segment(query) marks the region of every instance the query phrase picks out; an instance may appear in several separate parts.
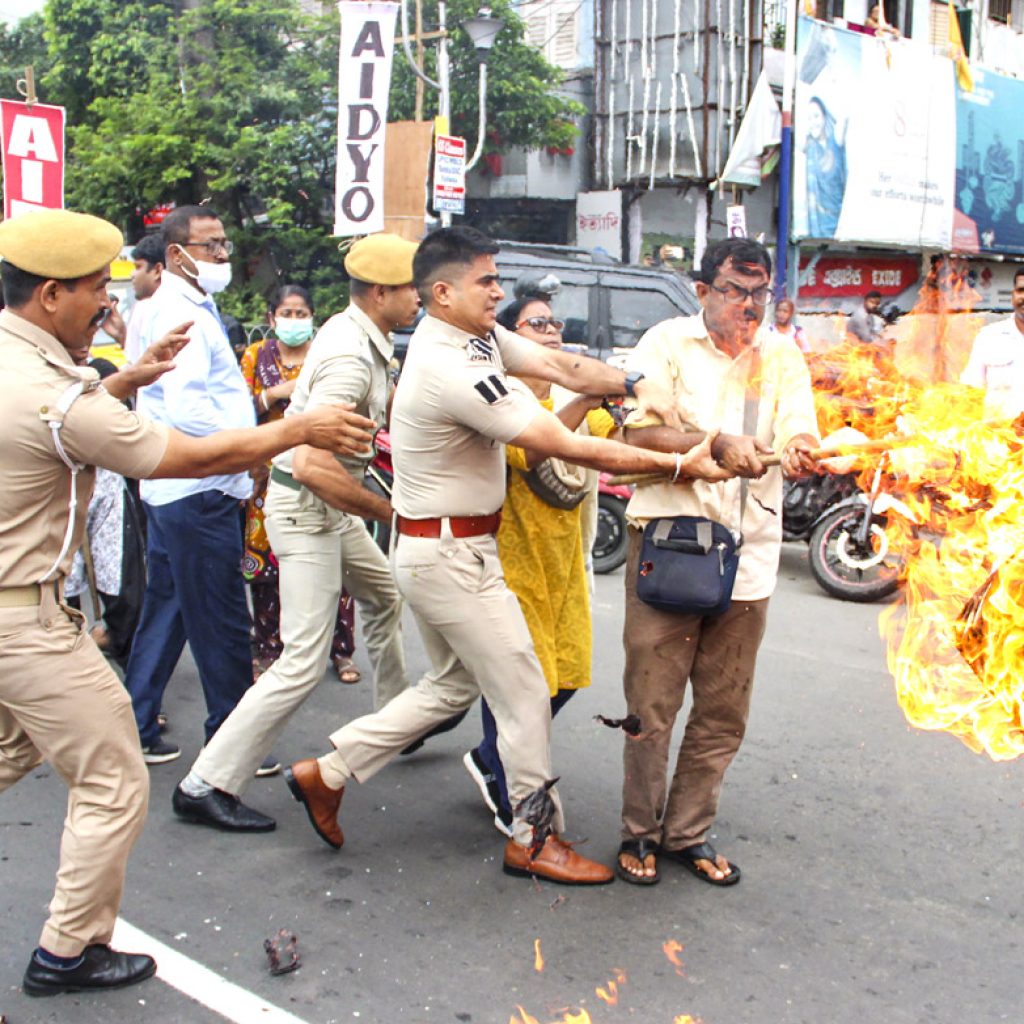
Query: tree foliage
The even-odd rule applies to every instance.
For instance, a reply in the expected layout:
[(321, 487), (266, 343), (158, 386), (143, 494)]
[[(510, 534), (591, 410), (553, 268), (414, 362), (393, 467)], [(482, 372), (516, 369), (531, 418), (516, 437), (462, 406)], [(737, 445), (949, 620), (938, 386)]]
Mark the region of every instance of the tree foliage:
[[(308, 285), (321, 312), (332, 313), (342, 301), (337, 240), (330, 238), (336, 135), (338, 16), (335, 9), (319, 17), (305, 13), (297, 0), (47, 0), (43, 18), (24, 19), (15, 30), (2, 29), (3, 66), (30, 58), (36, 63), (40, 99), (68, 108), (67, 205), (103, 215), (126, 228), (130, 238), (141, 234), (141, 213), (161, 203), (207, 202), (224, 217), (238, 246), (235, 286), (223, 296), (227, 310), (249, 320), (262, 314), (263, 296), (279, 277)], [(522, 25), (503, 0), (496, 0), (496, 11), (508, 21), (493, 52), (488, 124), (504, 145), (564, 145), (574, 107), (550, 93), (560, 74), (522, 41)], [(462, 30), (452, 29), (452, 126), (476, 141), (477, 61)], [(397, 51), (391, 93), (391, 119), (412, 117), (415, 78)], [(476, 12), (471, 0), (454, 0), (450, 8), (452, 25)]]

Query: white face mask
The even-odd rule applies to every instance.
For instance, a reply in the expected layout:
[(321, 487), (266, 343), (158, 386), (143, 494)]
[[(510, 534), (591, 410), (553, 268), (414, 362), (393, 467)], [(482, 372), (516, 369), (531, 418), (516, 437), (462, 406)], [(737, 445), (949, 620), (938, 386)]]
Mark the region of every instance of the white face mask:
[(225, 289), (230, 284), (232, 275), (232, 267), (230, 261), (219, 263), (193, 259), (182, 247), (178, 249), (191, 260), (195, 268), (194, 273), (182, 264), (182, 269), (188, 277), (192, 278), (201, 289), (210, 294), (215, 294)]

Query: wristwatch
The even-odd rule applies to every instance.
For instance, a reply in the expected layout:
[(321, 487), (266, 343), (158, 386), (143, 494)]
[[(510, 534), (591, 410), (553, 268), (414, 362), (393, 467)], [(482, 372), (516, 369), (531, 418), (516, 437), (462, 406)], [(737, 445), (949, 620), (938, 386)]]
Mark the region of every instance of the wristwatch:
[(638, 382), (645, 378), (645, 374), (638, 372), (626, 373), (624, 381), (625, 394), (629, 397), (635, 397), (635, 387)]

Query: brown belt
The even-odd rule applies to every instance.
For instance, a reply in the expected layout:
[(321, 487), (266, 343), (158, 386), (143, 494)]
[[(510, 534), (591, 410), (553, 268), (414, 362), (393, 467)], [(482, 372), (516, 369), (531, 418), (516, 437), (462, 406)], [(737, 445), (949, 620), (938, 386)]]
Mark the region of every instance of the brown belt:
[(39, 584), (32, 584), (28, 585), (0, 588), (0, 608), (8, 608), (38, 606), (41, 600), (41, 588)]
[[(497, 512), (489, 515), (475, 516), (459, 516), (447, 517), (452, 535), (457, 538), (465, 538), (488, 534), (496, 534), (501, 523), (501, 513)], [(398, 532), (403, 535), (422, 538), (440, 538), (443, 519), (439, 518), (423, 519), (409, 519), (397, 514), (396, 523)]]

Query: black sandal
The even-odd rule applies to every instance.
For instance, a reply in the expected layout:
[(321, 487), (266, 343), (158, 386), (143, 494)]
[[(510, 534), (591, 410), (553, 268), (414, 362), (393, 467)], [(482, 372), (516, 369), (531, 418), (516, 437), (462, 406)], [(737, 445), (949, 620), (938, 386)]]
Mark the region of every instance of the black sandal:
[(622, 880), (631, 884), (642, 885), (652, 885), (660, 881), (660, 875), (655, 865), (655, 874), (651, 876), (634, 874), (624, 867), (620, 858), (625, 854), (636, 858), (643, 867), (647, 857), (656, 855), (660, 853), (660, 845), (650, 838), (627, 839), (622, 841), (618, 852), (616, 864), (616, 873)]
[(735, 865), (727, 861), (731, 873), (720, 879), (714, 878), (706, 871), (697, 866), (697, 861), (706, 860), (712, 863), (720, 870), (717, 863), (718, 852), (709, 843), (705, 842), (677, 850), (664, 850), (663, 854), (675, 860), (700, 879), (714, 886), (729, 886), (738, 883), (741, 877), (740, 869)]

